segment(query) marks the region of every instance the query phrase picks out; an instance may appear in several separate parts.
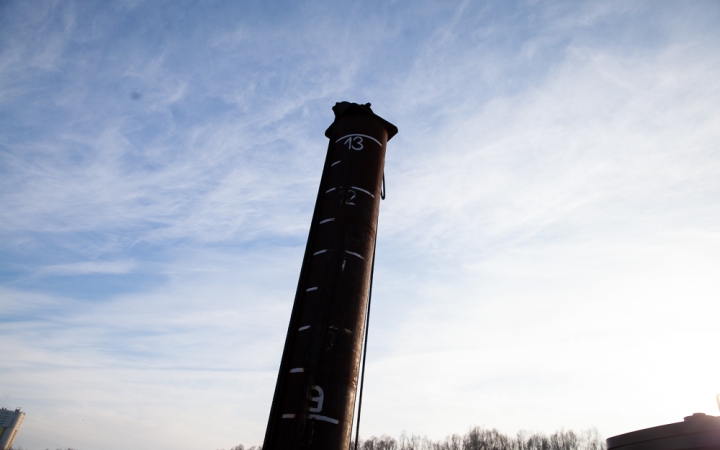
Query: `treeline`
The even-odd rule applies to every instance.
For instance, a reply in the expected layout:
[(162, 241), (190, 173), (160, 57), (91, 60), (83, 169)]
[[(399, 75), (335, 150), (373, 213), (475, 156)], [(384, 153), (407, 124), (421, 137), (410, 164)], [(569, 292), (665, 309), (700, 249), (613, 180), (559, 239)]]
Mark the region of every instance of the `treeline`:
[[(573, 431), (558, 431), (550, 435), (521, 431), (515, 437), (511, 437), (494, 429), (488, 429), (481, 427), (474, 427), (464, 435), (453, 434), (443, 440), (435, 441), (426, 437), (422, 437), (415, 435), (408, 436), (403, 433), (398, 440), (390, 436), (372, 437), (366, 440), (360, 440), (357, 450), (606, 450), (605, 443), (597, 431), (593, 429), (577, 433)], [(350, 449), (355, 449), (353, 443)]]
[[(520, 431), (516, 436), (512, 437), (502, 433), (495, 429), (489, 429), (481, 427), (473, 427), (464, 435), (453, 434), (442, 440), (435, 441), (426, 437), (414, 435), (408, 436), (404, 433), (397, 439), (386, 435), (359, 440), (358, 450), (606, 450), (605, 442), (596, 430), (592, 429), (579, 432), (561, 430), (549, 435), (524, 431)], [(262, 446), (254, 446), (246, 449), (243, 445), (238, 445), (229, 450), (262, 450)], [(349, 450), (355, 450), (355, 443), (352, 442)]]

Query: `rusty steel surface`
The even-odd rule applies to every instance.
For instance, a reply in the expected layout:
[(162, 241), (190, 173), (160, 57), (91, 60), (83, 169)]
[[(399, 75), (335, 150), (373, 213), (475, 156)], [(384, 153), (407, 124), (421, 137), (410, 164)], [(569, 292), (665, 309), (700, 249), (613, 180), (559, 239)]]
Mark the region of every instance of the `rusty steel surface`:
[(377, 228), (386, 143), (397, 131), (396, 127), (373, 113), (369, 105), (341, 102), (334, 106), (335, 120), (325, 133), (330, 140), (302, 266), (263, 446), (264, 450), (289, 449), (348, 449), (351, 438), (353, 415), (372, 264)]

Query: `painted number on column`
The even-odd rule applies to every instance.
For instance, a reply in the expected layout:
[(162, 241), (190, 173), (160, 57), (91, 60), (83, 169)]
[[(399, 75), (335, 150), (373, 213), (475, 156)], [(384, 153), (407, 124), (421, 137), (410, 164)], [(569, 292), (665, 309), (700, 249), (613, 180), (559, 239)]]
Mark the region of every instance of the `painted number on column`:
[(347, 144), (348, 148), (348, 149), (355, 150), (361, 150), (364, 148), (362, 143), (364, 139), (360, 136), (350, 136), (345, 140), (345, 144)]
[(324, 399), (324, 392), (320, 386), (313, 386), (310, 391), (311, 391), (311, 396), (310, 400), (316, 404), (314, 407), (310, 407), (309, 410), (311, 412), (321, 412), (322, 410)]

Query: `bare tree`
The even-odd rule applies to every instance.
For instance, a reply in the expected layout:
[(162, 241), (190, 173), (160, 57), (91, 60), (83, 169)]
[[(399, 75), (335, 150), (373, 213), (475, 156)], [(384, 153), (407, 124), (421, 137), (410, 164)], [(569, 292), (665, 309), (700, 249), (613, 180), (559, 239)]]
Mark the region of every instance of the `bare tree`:
[[(358, 448), (362, 450), (398, 450), (398, 443), (394, 438), (384, 435), (378, 438), (374, 436), (366, 440), (361, 440)], [(351, 450), (355, 447), (351, 446)]]
[[(560, 430), (550, 435), (522, 430), (512, 439), (496, 429), (490, 429), (474, 426), (464, 435), (453, 434), (448, 436), (443, 440), (437, 441), (414, 434), (408, 436), (403, 430), (398, 440), (385, 434), (379, 437), (373, 436), (367, 439), (361, 439), (358, 444), (358, 450), (606, 450), (605, 443), (595, 428), (579, 432)], [(244, 446), (238, 445), (229, 450), (246, 450)], [(247, 450), (262, 450), (261, 446), (247, 448)], [(349, 450), (355, 450), (355, 442), (351, 441)]]
[(606, 445), (604, 441), (601, 437), (597, 429), (591, 428), (582, 432), (580, 437), (581, 443), (581, 448), (584, 450), (606, 450)]

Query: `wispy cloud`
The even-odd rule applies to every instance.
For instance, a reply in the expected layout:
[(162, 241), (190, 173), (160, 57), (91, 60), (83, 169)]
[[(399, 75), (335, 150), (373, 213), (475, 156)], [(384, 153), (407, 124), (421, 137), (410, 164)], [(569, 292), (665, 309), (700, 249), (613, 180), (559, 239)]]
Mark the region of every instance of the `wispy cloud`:
[(577, 4), (438, 2), (335, 5), (316, 3), (259, 6), (222, 3), (201, 6), (132, 2), (99, 7), (58, 2), (44, 5), (5, 3), (0, 13), (0, 212), (2, 332), (0, 400), (29, 411), (17, 444), (27, 447), (158, 448), (258, 444), (262, 438), (326, 145), (323, 132), (332, 119), (330, 108), (338, 100), (371, 101), (376, 111), (400, 127), (389, 145), (386, 168), (388, 196), (381, 209), (363, 433), (424, 432), (437, 438), (475, 423), (512, 430), (598, 427), (606, 435), (673, 421), (698, 410), (712, 413), (718, 366), (709, 355), (718, 293), (719, 198), (720, 63), (715, 46), (720, 9), (708, 2), (689, 5), (612, 2)]
[(68, 275), (91, 274), (99, 273), (100, 274), (122, 274), (127, 273), (135, 269), (136, 265), (133, 261), (92, 262), (88, 261), (68, 264), (63, 264), (47, 266), (40, 269), (40, 274), (57, 275)]

